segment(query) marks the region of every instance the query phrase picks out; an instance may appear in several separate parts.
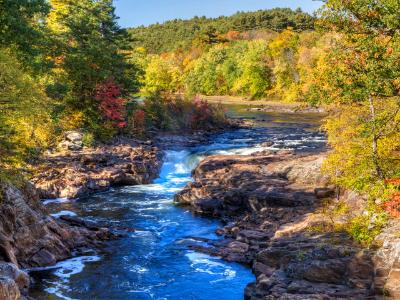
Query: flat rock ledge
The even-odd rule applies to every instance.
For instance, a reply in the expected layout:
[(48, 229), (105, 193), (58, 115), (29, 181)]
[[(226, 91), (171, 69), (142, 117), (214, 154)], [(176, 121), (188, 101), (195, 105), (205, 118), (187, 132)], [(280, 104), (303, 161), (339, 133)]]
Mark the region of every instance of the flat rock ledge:
[(162, 152), (150, 141), (144, 142), (128, 139), (121, 139), (109, 145), (103, 145), (98, 147), (72, 151), (68, 150), (66, 151), (49, 154), (44, 157), (38, 168), (37, 174), (32, 181), (38, 190), (42, 199), (67, 198), (75, 198), (87, 195), (110, 188), (112, 186), (146, 184), (151, 183), (158, 175), (161, 167), (162, 159)]
[(48, 215), (40, 200), (39, 195), (33, 185), (27, 183), (23, 186), (17, 188), (11, 185), (0, 185), (0, 295), (0, 299), (7, 300), (29, 299), (27, 295), (30, 280), (28, 274), (22, 270), (37, 267), (51, 266), (60, 261), (71, 257), (75, 254), (83, 253), (103, 245), (104, 242), (119, 237), (111, 229), (77, 219), (71, 220), (67, 218), (62, 219), (55, 219)]
[[(269, 152), (260, 153), (249, 156), (213, 156), (204, 160), (193, 172), (194, 180), (174, 198), (178, 204), (189, 206), (195, 213), (204, 214), (220, 218), (228, 224), (216, 232), (226, 237), (223, 241), (209, 241), (207, 246), (196, 244), (190, 246), (195, 250), (221, 257), (229, 261), (239, 262), (251, 266), (257, 280), (249, 284), (245, 290), (245, 300), (280, 299), (296, 300), (313, 299), (380, 299), (385, 295), (386, 299), (400, 299), (400, 271), (400, 239), (398, 234), (399, 224), (393, 224), (379, 236), (383, 247), (376, 249), (364, 249), (355, 243), (344, 233), (329, 230), (333, 222), (320, 209), (325, 199), (334, 196), (336, 191), (329, 184), (328, 178), (320, 175), (320, 171), (325, 155), (296, 155), (289, 151), (280, 151), (275, 153)], [(348, 196), (349, 206), (360, 201), (359, 197)]]

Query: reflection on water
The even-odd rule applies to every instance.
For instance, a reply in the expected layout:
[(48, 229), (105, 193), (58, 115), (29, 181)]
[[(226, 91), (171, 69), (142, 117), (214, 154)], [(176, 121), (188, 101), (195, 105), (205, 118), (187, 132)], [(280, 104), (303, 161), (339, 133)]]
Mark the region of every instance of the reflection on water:
[[(191, 179), (191, 171), (205, 156), (213, 154), (247, 154), (266, 149), (276, 149), (289, 148), (301, 151), (315, 151), (324, 148), (324, 136), (314, 130), (318, 127), (319, 118), (301, 116), (299, 123), (294, 120), (295, 116), (277, 115), (262, 113), (250, 113), (236, 109), (232, 114), (250, 116), (260, 119), (260, 125), (253, 129), (242, 129), (216, 135), (210, 144), (179, 151), (171, 150), (165, 152), (165, 159), (160, 176), (153, 184), (118, 188), (89, 197), (73, 201), (62, 199), (45, 202), (56, 216), (62, 214), (76, 214), (90, 220), (107, 221), (119, 226), (137, 229), (120, 240), (110, 242), (106, 247), (97, 253), (89, 253), (85, 256), (70, 259), (50, 268), (32, 270), (31, 274), (35, 280), (31, 295), (39, 299), (159, 299), (243, 299), (243, 289), (254, 277), (248, 268), (189, 250), (188, 245), (199, 242), (191, 237), (219, 239), (214, 232), (221, 224), (216, 220), (194, 216), (188, 210), (173, 206), (173, 195), (187, 184)], [(262, 146), (265, 141), (274, 141), (273, 146)]]

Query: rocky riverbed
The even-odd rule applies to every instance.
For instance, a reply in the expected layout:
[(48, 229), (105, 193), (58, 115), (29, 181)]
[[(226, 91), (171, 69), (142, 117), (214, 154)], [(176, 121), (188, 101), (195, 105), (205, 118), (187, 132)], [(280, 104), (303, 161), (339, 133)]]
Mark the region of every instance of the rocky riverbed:
[[(400, 246), (399, 238), (394, 238), (393, 233), (399, 225), (395, 222), (378, 238), (383, 247), (376, 249), (366, 249), (355, 243), (345, 233), (332, 230), (332, 217), (320, 208), (326, 207), (327, 198), (334, 202), (335, 189), (329, 185), (328, 179), (321, 175), (320, 169), (325, 155), (299, 155), (286, 151), (263, 152), (250, 155), (228, 156), (221, 155), (208, 157), (193, 171), (194, 181), (188, 184), (175, 198), (176, 203), (188, 206), (197, 213), (209, 215), (223, 219), (227, 225), (217, 231), (226, 238), (222, 241), (208, 241), (208, 245), (193, 246), (195, 250), (221, 257), (229, 261), (237, 261), (251, 266), (257, 279), (246, 288), (245, 298), (254, 300), (267, 299), (375, 299), (385, 295), (394, 299), (399, 298), (398, 275), (398, 268), (400, 256), (398, 250)], [(359, 214), (365, 209), (366, 203), (359, 195), (345, 193), (340, 201), (345, 201)]]

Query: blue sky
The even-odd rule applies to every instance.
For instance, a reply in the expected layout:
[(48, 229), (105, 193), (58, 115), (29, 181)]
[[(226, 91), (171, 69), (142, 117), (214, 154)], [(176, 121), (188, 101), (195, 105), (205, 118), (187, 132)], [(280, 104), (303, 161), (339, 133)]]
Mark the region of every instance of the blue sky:
[(252, 11), (260, 9), (266, 9), (276, 7), (290, 7), (294, 9), (300, 7), (305, 11), (312, 12), (321, 6), (322, 2), (313, 0), (114, 0), (117, 14), (120, 18), (119, 22), (122, 27), (132, 27), (142, 25), (147, 25), (168, 20), (177, 18), (186, 19), (190, 18), (196, 15), (198, 16), (217, 17), (221, 15), (231, 15), (238, 11)]

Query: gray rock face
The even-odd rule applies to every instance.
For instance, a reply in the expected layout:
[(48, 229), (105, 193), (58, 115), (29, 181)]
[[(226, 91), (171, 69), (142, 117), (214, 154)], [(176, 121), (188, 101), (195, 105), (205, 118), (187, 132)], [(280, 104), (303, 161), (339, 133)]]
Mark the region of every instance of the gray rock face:
[(315, 202), (314, 187), (318, 182), (325, 179), (313, 170), (320, 168), (323, 159), (318, 156), (295, 159), (291, 152), (284, 151), (274, 155), (232, 156), (213, 156), (204, 160), (194, 171), (194, 182), (189, 184), (186, 188), (175, 197), (176, 202), (185, 205), (189, 205), (198, 213), (214, 215), (219, 217), (239, 215), (245, 212), (257, 212), (264, 207), (275, 206), (287, 207), (310, 206)]

